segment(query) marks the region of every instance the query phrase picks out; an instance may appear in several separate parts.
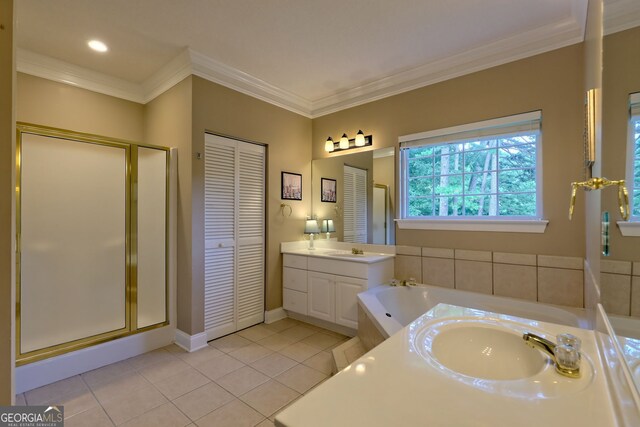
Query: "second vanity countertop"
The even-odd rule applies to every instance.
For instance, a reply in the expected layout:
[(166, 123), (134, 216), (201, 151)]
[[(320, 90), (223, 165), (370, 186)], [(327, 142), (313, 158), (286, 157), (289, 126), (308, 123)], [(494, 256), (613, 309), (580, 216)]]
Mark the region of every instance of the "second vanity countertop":
[(297, 248), (295, 249), (282, 249), (282, 254), (299, 255), (331, 259), (352, 262), (365, 263), (370, 264), (394, 258), (395, 255), (391, 254), (371, 252), (367, 252), (358, 255), (352, 254), (350, 249), (317, 248), (313, 250)]
[[(613, 426), (617, 425), (596, 341), (595, 332), (444, 304), (440, 304), (413, 322), (296, 402), (277, 416), (275, 425), (281, 427), (368, 426), (490, 426)], [(570, 333), (582, 339), (583, 367), (583, 379), (574, 380), (560, 376), (552, 366), (547, 366), (538, 374), (525, 380), (488, 380), (459, 375), (454, 375), (436, 364), (426, 361), (415, 344), (417, 335), (427, 327), (456, 319), (467, 322), (490, 322), (512, 324), (555, 341), (555, 334)]]

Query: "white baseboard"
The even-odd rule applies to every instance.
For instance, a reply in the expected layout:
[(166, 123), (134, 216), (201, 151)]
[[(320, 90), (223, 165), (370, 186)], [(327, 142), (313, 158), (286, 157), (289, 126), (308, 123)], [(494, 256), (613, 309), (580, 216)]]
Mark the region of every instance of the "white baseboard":
[(284, 319), (288, 317), (286, 312), (285, 311), (282, 307), (280, 307), (273, 310), (265, 311), (264, 323), (268, 324), (276, 322), (276, 321)]
[(95, 369), (169, 345), (173, 342), (175, 335), (175, 328), (171, 326), (166, 326), (93, 346), (40, 361), (21, 366), (15, 369), (16, 393), (20, 393)]
[(193, 352), (203, 348), (207, 347), (207, 332), (202, 332), (195, 335), (190, 335), (176, 328), (175, 340), (175, 344), (189, 352)]

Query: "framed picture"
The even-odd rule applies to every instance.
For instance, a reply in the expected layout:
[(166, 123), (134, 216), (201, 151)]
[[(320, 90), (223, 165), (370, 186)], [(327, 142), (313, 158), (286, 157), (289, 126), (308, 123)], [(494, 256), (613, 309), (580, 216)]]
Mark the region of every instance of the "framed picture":
[(321, 202), (329, 202), (336, 203), (337, 198), (336, 187), (336, 180), (334, 179), (321, 178)]
[(286, 172), (281, 172), (281, 199), (286, 200), (302, 200), (302, 176), (301, 174)]

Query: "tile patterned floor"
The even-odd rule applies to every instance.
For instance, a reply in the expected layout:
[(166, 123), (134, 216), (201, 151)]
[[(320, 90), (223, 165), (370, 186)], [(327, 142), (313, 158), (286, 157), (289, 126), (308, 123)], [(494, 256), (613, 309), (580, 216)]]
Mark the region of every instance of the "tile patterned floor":
[(61, 404), (65, 406), (66, 427), (134, 426), (146, 427), (219, 426), (272, 426), (276, 414), (330, 376), (332, 367), (331, 349), (345, 342), (348, 337), (291, 319), (285, 319), (268, 325), (261, 324), (210, 342), (208, 347), (193, 353), (188, 353), (174, 345), (163, 348), (20, 394), (16, 398), (16, 404), (42, 405), (47, 404)]

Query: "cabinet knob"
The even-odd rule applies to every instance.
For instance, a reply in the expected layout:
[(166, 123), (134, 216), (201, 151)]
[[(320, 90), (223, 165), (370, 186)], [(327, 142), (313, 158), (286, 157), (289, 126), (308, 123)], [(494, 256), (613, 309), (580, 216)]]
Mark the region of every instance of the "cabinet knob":
[(224, 247), (223, 243), (219, 243), (218, 246), (220, 248)]

